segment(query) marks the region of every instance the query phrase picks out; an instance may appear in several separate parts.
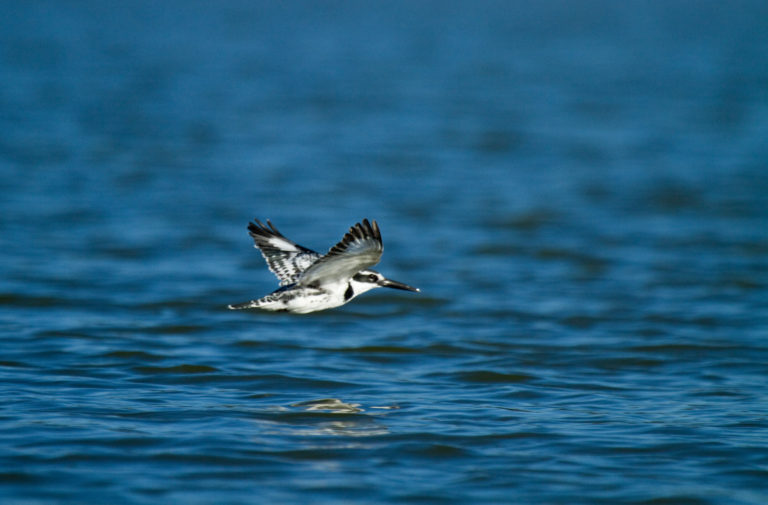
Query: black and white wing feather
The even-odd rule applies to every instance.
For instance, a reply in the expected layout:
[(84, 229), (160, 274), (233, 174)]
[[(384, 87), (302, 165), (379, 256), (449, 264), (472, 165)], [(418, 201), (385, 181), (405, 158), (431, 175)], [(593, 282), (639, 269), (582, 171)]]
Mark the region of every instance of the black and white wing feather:
[(308, 285), (315, 282), (326, 282), (341, 281), (349, 278), (360, 271), (368, 268), (378, 263), (382, 255), (383, 245), (379, 228), (375, 220), (371, 223), (365, 218), (362, 223), (358, 223), (351, 227), (342, 240), (331, 248), (328, 253), (309, 266), (299, 277), (297, 282), (302, 285)]
[(295, 283), (302, 274), (306, 270), (322, 256), (318, 253), (301, 246), (284, 237), (268, 219), (266, 225), (255, 218), (255, 223), (249, 223), (248, 227), (249, 233), (254, 240), (256, 246), (261, 252), (269, 268), (277, 276), (280, 285), (284, 286)]

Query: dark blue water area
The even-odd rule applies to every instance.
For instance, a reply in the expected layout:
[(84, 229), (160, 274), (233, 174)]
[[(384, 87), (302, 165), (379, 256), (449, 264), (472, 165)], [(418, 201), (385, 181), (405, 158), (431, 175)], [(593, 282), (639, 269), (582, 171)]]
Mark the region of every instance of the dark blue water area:
[[(716, 2), (79, 2), (5, 2), (0, 22), (0, 501), (4, 504), (223, 504), (284, 503), (763, 505), (768, 502), (768, 4), (760, 1)], [(379, 221), (386, 250), (377, 269), (389, 277), (421, 288), (421, 293), (379, 289), (337, 309), (303, 316), (226, 309), (278, 288), (245, 228), (252, 218), (270, 219), (288, 238), (323, 252), (363, 217)]]

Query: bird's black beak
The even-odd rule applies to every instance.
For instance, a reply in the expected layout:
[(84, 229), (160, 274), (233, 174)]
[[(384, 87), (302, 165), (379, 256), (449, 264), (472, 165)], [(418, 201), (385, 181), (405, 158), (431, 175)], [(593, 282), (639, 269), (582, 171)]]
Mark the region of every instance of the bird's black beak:
[(419, 292), (419, 289), (399, 282), (387, 279), (384, 279), (379, 282), (379, 286), (415, 292)]

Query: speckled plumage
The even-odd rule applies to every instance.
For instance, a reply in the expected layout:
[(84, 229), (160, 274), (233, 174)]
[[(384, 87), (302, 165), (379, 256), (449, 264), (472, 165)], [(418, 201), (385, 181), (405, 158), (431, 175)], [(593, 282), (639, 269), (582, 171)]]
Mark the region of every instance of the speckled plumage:
[(255, 218), (255, 223), (249, 223), (248, 228), (250, 236), (254, 239), (254, 246), (260, 250), (269, 268), (278, 278), (282, 287), (295, 283), (300, 275), (311, 265), (323, 256), (318, 253), (301, 246), (291, 241), (282, 235), (268, 219), (266, 225)]
[(260, 308), (266, 310), (305, 313), (328, 309), (343, 305), (358, 295), (378, 287), (386, 287), (414, 291), (419, 289), (387, 279), (381, 273), (367, 269), (380, 261), (383, 250), (383, 245), (378, 224), (365, 219), (351, 227), (343, 237), (325, 256), (299, 245), (283, 236), (269, 220), (264, 224), (258, 220), (248, 225), (249, 233), (254, 240), (255, 246), (260, 249), (271, 271), (278, 277), (281, 288), (261, 298), (240, 304), (229, 305), (230, 309)]

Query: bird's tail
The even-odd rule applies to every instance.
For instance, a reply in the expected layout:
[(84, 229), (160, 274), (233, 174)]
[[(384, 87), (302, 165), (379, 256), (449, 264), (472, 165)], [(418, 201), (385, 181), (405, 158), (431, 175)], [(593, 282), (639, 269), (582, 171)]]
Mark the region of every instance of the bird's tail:
[(238, 310), (243, 309), (256, 308), (261, 305), (261, 300), (253, 300), (238, 304), (231, 304), (227, 307), (232, 310)]

